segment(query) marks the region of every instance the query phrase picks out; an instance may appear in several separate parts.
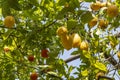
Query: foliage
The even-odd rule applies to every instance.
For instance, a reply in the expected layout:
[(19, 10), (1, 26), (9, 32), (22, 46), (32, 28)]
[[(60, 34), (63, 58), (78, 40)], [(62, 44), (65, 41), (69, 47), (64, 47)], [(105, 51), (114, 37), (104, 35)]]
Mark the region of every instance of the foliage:
[[(13, 80), (17, 79), (22, 80), (30, 80), (30, 74), (33, 72), (37, 72), (39, 77), (38, 76), (38, 80), (60, 80), (64, 78), (68, 80), (95, 80), (97, 72), (104, 72), (107, 77), (111, 71), (115, 69), (115, 74), (117, 70), (120, 75), (120, 71), (118, 67), (114, 66), (120, 63), (113, 64), (112, 61), (116, 55), (116, 53), (119, 49), (118, 50), (119, 39), (113, 34), (117, 33), (120, 23), (120, 14), (115, 17), (109, 17), (106, 12), (106, 7), (104, 7), (96, 11), (91, 10), (90, 6), (91, 2), (95, 2), (95, 0), (0, 0), (0, 66), (0, 76), (1, 80)], [(61, 44), (60, 39), (56, 33), (57, 29), (62, 26), (67, 26), (68, 30), (69, 30), (69, 34), (76, 33), (78, 33), (83, 41), (88, 41), (89, 46), (88, 50), (82, 50), (78, 47), (76, 52), (75, 50), (71, 55), (75, 55), (80, 54), (80, 59), (82, 63), (77, 68), (77, 72), (73, 73), (78, 76), (76, 77), (70, 75), (72, 71), (75, 67), (71, 66), (69, 67), (67, 63), (63, 62), (65, 61), (59, 58), (60, 54), (64, 52), (64, 48)], [(98, 23), (100, 19), (104, 19), (108, 21), (109, 22), (106, 28), (100, 28), (98, 24), (97, 23), (94, 27), (90, 28), (88, 24), (94, 17), (98, 17)], [(15, 20), (15, 24), (13, 28), (8, 28), (4, 26), (4, 20), (6, 16), (14, 16)], [(48, 50), (48, 58), (45, 58), (41, 56), (41, 52), (44, 48)], [(120, 4), (120, 0), (116, 0), (116, 2), (111, 2), (111, 4), (114, 4), (120, 7), (119, 2)], [(29, 55), (34, 55), (34, 61), (29, 61), (28, 58)], [(6, 47), (10, 49), (6, 51), (5, 49)], [(118, 62), (120, 60), (116, 56), (117, 60)], [(116, 76), (115, 75), (114, 73), (112, 77)], [(112, 69), (111, 67), (111, 63), (113, 67)], [(111, 58), (113, 59), (108, 59)]]

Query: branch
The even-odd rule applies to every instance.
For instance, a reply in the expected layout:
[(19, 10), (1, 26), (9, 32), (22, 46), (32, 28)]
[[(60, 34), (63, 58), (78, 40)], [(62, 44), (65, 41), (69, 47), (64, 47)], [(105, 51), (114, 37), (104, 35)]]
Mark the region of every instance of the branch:
[(120, 38), (120, 32), (116, 34), (115, 33), (115, 37)]
[(56, 23), (57, 21), (58, 20), (54, 20), (54, 21), (46, 26), (45, 26), (37, 31), (42, 31), (42, 29), (48, 28), (50, 26)]
[(63, 61), (66, 63), (68, 63), (79, 58), (80, 58), (80, 54), (76, 54), (78, 55), (75, 55)]
[(111, 78), (106, 76), (100, 76), (99, 75), (98, 80), (103, 79), (113, 80), (115, 80)]
[(48, 25), (44, 27), (46, 28), (52, 25), (58, 21), (56, 20), (54, 21)]
[(4, 25), (0, 25), (0, 28), (11, 29), (17, 29), (15, 27), (11, 28), (5, 27)]
[(117, 67), (117, 69), (120, 69), (120, 64), (118, 63), (117, 62), (110, 54), (104, 53), (104, 57), (107, 59), (108, 59), (109, 62), (115, 67)]

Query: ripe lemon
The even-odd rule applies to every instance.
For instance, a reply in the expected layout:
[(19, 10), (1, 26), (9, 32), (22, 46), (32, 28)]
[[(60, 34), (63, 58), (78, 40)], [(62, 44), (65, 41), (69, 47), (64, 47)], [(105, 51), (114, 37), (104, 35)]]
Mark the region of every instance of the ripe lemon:
[(80, 49), (83, 50), (88, 50), (88, 48), (89, 46), (87, 41), (82, 41), (80, 45)]
[(115, 5), (110, 5), (109, 7), (108, 5), (107, 11), (107, 15), (110, 17), (114, 17), (118, 15), (119, 11), (118, 7)]
[(99, 24), (98, 24), (101, 29), (105, 29), (108, 25), (108, 21), (103, 19), (100, 19), (99, 22)]
[(14, 26), (15, 22), (15, 20), (13, 16), (7, 16), (6, 18), (5, 16), (4, 23), (5, 27), (12, 28)]
[(94, 27), (97, 23), (98, 19), (96, 17), (94, 18), (88, 23), (89, 27)]
[(62, 46), (67, 50), (70, 50), (72, 47), (72, 42), (69, 35), (65, 35), (60, 37), (61, 39)]
[(101, 8), (101, 4), (98, 0), (96, 3), (92, 3), (90, 6), (92, 10), (96, 11), (100, 9)]
[(78, 35), (80, 34), (74, 33), (70, 36), (70, 38), (72, 42), (72, 47), (75, 48), (79, 47), (81, 43), (81, 37)]
[(62, 36), (67, 34), (68, 32), (67, 28), (63, 26), (61, 27), (59, 27), (56, 32), (58, 36)]

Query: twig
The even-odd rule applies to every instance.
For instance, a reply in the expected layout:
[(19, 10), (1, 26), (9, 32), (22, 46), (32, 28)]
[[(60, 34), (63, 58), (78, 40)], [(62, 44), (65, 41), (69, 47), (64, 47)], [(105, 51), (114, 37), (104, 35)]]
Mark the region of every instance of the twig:
[(100, 76), (99, 75), (98, 80), (103, 79), (113, 80), (115, 80), (111, 78), (106, 76)]
[(75, 55), (63, 61), (66, 63), (68, 63), (79, 58), (80, 58), (80, 54), (76, 54), (78, 55)]
[(58, 21), (56, 20), (54, 21), (48, 25), (44, 27), (46, 28), (52, 25)]
[(46, 26), (45, 26), (42, 28), (36, 31), (41, 31), (43, 29), (47, 28), (52, 25), (56, 23), (58, 21), (56, 20), (54, 21)]

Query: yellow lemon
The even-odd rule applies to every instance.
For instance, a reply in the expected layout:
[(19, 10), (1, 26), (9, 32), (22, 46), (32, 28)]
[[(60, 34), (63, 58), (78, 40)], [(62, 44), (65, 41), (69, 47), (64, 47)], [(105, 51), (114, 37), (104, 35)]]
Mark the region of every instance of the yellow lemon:
[(81, 42), (81, 37), (78, 35), (80, 34), (74, 33), (70, 36), (72, 43), (72, 47), (76, 48), (80, 46)]
[(81, 50), (88, 50), (89, 46), (87, 41), (82, 41), (80, 47)]
[(98, 24), (101, 29), (105, 29), (108, 25), (108, 21), (103, 19), (100, 19), (99, 22), (99, 24)]
[(61, 27), (59, 27), (56, 32), (58, 36), (66, 35), (68, 32), (67, 28), (63, 26)]
[(107, 15), (110, 17), (114, 17), (118, 15), (119, 14), (119, 10), (117, 6), (115, 5), (110, 5), (109, 7), (108, 5), (107, 11)]
[(61, 39), (62, 46), (67, 50), (70, 50), (72, 47), (72, 42), (69, 35), (65, 35), (60, 37)]
[(92, 3), (90, 6), (92, 10), (96, 11), (100, 9), (101, 8), (101, 4), (98, 0), (96, 3)]
[(98, 18), (97, 19), (96, 17), (92, 19), (88, 24), (90, 27), (93, 27), (97, 24)]
[(15, 22), (15, 20), (13, 16), (7, 16), (6, 18), (5, 16), (4, 23), (5, 27), (12, 28), (14, 26)]

